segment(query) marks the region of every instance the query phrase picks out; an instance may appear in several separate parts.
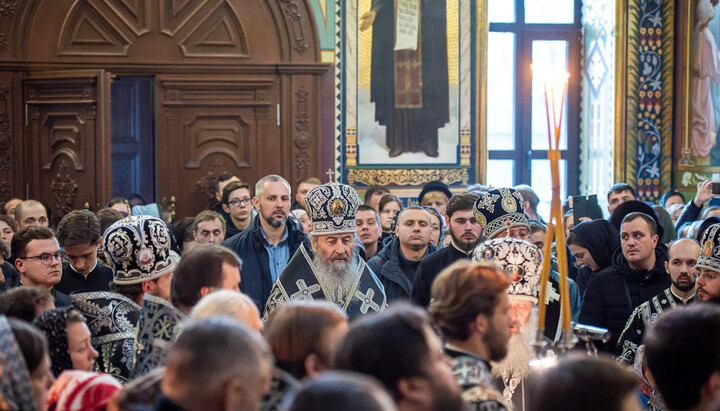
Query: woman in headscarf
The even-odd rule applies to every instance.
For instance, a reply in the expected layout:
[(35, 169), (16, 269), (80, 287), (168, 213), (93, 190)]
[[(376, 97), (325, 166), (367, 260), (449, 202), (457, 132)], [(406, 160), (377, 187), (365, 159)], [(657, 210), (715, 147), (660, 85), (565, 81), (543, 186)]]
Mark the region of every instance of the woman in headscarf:
[(53, 381), (47, 349), (47, 342), (44, 336), (34, 328), (22, 321), (0, 316), (0, 371), (0, 409), (27, 411), (43, 410), (48, 390)]
[(53, 374), (57, 377), (65, 370), (72, 369), (87, 371), (92, 371), (95, 360), (98, 356), (98, 352), (91, 345), (91, 335), (84, 318), (79, 311), (71, 307), (63, 307), (45, 311), (32, 322), (45, 336), (49, 343)]
[(581, 295), (583, 295), (587, 285), (595, 274), (601, 270), (612, 265), (612, 257), (615, 251), (620, 245), (620, 236), (617, 230), (610, 222), (601, 219), (579, 223), (570, 230), (567, 239), (567, 244), (579, 267), (578, 274), (576, 280)]

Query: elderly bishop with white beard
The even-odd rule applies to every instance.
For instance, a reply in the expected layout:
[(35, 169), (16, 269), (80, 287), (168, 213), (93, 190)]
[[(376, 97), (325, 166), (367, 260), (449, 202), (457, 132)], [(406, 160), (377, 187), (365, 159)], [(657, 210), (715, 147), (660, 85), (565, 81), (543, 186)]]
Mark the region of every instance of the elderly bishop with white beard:
[(489, 240), (479, 245), (474, 252), (473, 259), (477, 261), (493, 262), (506, 272), (511, 282), (508, 292), (512, 325), (507, 354), (503, 360), (491, 364), (491, 372), (499, 381), (499, 386), (506, 400), (512, 402), (514, 410), (519, 411), (529, 409), (525, 380), (530, 374), (530, 362), (536, 358), (533, 346), (537, 328), (538, 285), (540, 280), (541, 264), (541, 254), (533, 244), (523, 240), (506, 237)]
[(303, 301), (326, 300), (331, 301), (338, 305), (351, 319), (360, 315), (383, 311), (387, 305), (386, 295), (382, 284), (360, 256), (355, 246), (356, 216), (360, 201), (357, 193), (351, 186), (335, 183), (318, 186), (309, 191), (305, 198), (306, 208), (312, 221), (310, 234), (312, 250), (306, 249), (304, 245), (300, 246), (273, 287), (266, 305), (263, 319), (264, 323), (277, 307), (289, 301)]

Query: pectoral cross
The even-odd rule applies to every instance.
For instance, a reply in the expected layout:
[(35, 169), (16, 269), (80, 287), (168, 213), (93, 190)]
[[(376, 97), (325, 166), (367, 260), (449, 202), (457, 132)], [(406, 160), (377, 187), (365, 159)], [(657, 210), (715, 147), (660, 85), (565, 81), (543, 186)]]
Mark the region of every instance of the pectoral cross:
[(374, 311), (379, 312), (381, 307), (373, 301), (374, 293), (375, 293), (373, 289), (369, 288), (364, 295), (360, 290), (356, 290), (355, 295), (358, 299), (362, 301), (362, 306), (361, 304), (360, 310), (362, 314), (366, 314), (368, 312), (368, 308), (372, 308)]
[(305, 281), (301, 279), (296, 281), (296, 285), (299, 291), (291, 295), (290, 298), (293, 301), (314, 301), (312, 294), (316, 292), (321, 290), (320, 284), (315, 284), (309, 287), (306, 285)]
[(559, 301), (560, 296), (553, 286), (551, 281), (548, 281), (546, 299), (545, 297), (545, 302), (546, 306), (548, 304), (552, 301)]
[(331, 169), (327, 169), (329, 170), (324, 174), (328, 175), (328, 184), (332, 184), (334, 179), (335, 172)]

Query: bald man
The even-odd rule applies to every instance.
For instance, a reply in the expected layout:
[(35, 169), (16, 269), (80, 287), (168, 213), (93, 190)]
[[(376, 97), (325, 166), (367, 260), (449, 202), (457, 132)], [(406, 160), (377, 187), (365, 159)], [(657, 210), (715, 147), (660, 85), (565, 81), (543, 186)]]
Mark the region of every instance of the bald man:
[(26, 200), (18, 204), (14, 211), (15, 220), (18, 222), (18, 231), (28, 226), (38, 226), (49, 227), (49, 221), (46, 208), (42, 203), (34, 200)]
[(621, 353), (620, 360), (629, 364), (634, 364), (638, 348), (642, 341), (645, 331), (653, 321), (659, 317), (663, 312), (687, 305), (695, 300), (697, 272), (695, 268), (700, 252), (700, 245), (693, 239), (685, 238), (674, 242), (669, 250), (669, 257), (665, 264), (665, 269), (671, 278), (671, 286), (648, 301), (635, 308), (628, 321), (618, 341), (617, 351)]

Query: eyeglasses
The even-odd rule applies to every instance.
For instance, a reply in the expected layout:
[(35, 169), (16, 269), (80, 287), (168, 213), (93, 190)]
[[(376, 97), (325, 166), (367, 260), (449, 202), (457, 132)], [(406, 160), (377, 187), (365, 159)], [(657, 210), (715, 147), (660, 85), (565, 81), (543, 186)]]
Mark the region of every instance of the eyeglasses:
[(48, 253), (44, 253), (38, 256), (33, 256), (21, 258), (18, 258), (22, 260), (27, 259), (34, 259), (39, 260), (42, 264), (47, 266), (51, 265), (54, 259), (57, 259), (59, 263), (65, 259), (66, 253), (62, 251), (59, 251), (53, 254)]
[(238, 207), (242, 205), (247, 205), (251, 203), (251, 198), (249, 197), (241, 199), (234, 199), (230, 201), (227, 203), (235, 207)]

